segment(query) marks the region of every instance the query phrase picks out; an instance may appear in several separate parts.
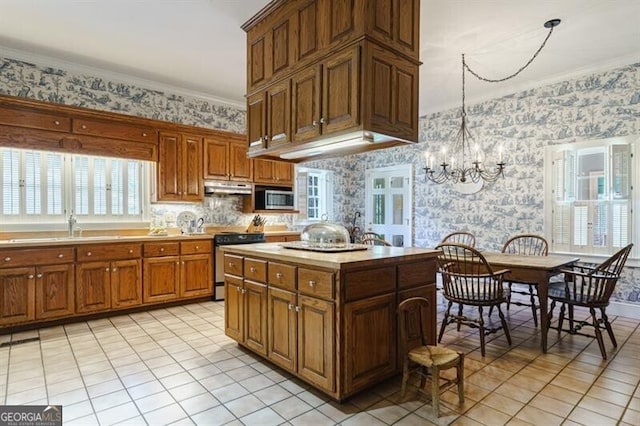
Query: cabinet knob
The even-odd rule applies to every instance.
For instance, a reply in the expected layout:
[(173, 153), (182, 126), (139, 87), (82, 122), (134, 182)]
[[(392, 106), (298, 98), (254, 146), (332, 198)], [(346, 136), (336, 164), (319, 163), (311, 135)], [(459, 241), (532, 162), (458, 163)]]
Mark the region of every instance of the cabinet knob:
[(236, 265), (232, 262), (229, 262), (228, 265), (231, 269), (232, 268)]
[(265, 134), (264, 139), (265, 142), (269, 140), (269, 138), (267, 134), (266, 136)]
[(88, 256), (92, 256), (92, 252), (87, 252), (86, 256), (87, 255)]
[(288, 309), (291, 310), (292, 310), (294, 306), (290, 303), (288, 305)]
[(240, 287), (236, 287), (237, 292), (240, 293), (241, 291)]
[(246, 289), (242, 288), (244, 289), (241, 289), (241, 293), (244, 294), (246, 293)]
[(4, 261), (8, 262), (11, 261), (11, 257), (6, 257), (5, 256)]
[(34, 275), (33, 274), (29, 274), (28, 277), (28, 279), (33, 279), (34, 277)]
[(61, 253), (56, 256), (59, 258), (63, 258), (64, 256), (65, 255)]
[(176, 264), (178, 265), (181, 263), (178, 261), (176, 261)]
[(280, 272), (277, 272), (276, 274), (276, 278), (281, 279), (283, 276), (284, 275)]
[(324, 124), (325, 123), (325, 119), (323, 118), (324, 117), (320, 118), (320, 124)]
[(56, 126), (60, 125), (60, 121), (56, 120), (55, 119), (54, 123)]
[(110, 270), (110, 268), (108, 267), (104, 269), (106, 270), (104, 271), (109, 272)]
[(196, 245), (195, 248), (197, 251), (199, 248), (199, 246)]
[(250, 270), (253, 274), (254, 273), (256, 272), (256, 268), (252, 266), (251, 268), (250, 266)]
[(144, 131), (142, 134), (142, 137), (146, 137), (147, 135), (146, 131), (145, 133)]
[(185, 263), (186, 262), (182, 261), (182, 265), (185, 265)]
[(295, 306), (295, 310), (296, 312), (300, 312), (301, 309), (300, 306)]
[(116, 272), (117, 270), (117, 268), (113, 268), (112, 271), (112, 272)]
[(82, 129), (86, 129), (88, 127), (84, 124), (82, 125), (81, 126)]
[(162, 246), (160, 249), (160, 252), (164, 252), (165, 250), (164, 246), (163, 248)]
[(312, 126), (315, 127), (317, 126), (318, 122), (315, 120), (312, 121)]
[(314, 287), (316, 283), (315, 281), (311, 280), (310, 279), (309, 284), (310, 287)]
[(42, 273), (38, 273), (36, 276), (36, 278), (42, 278), (43, 274)]

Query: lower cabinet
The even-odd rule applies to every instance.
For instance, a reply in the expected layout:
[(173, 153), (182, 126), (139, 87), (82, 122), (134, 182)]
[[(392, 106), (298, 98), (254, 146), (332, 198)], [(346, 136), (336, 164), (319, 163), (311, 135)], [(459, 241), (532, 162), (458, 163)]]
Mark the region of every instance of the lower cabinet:
[(35, 318), (35, 268), (23, 267), (18, 268), (0, 269), (0, 324), (4, 325), (7, 324), (20, 323), (30, 321)]
[(138, 305), (142, 302), (142, 271), (140, 259), (125, 260), (108, 262), (83, 262), (78, 265), (76, 276), (76, 312), (81, 313), (89, 313), (112, 309), (118, 309)]
[(74, 306), (75, 296), (74, 292), (75, 284), (75, 268), (73, 264), (64, 264), (60, 265), (54, 265), (40, 266), (36, 268), (35, 295), (35, 319), (49, 319), (73, 315), (75, 311)]
[(244, 280), (244, 287), (241, 294), (244, 299), (245, 327), (245, 337), (244, 342), (246, 346), (258, 353), (267, 356), (267, 285), (247, 280)]

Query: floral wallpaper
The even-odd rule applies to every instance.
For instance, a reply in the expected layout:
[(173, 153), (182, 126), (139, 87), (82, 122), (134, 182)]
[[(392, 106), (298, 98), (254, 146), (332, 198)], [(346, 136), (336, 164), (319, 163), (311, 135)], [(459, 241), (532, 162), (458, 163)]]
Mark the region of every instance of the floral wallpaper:
[[(412, 163), (414, 167), (414, 193), (413, 222), (414, 246), (434, 248), (446, 234), (456, 230), (468, 230), (476, 235), (478, 246), (488, 250), (499, 250), (509, 236), (518, 233), (544, 233), (544, 148), (548, 145), (629, 135), (640, 135), (640, 62), (604, 72), (589, 75), (467, 106), (468, 125), (471, 133), (487, 154), (494, 152), (500, 144), (505, 147), (505, 178), (487, 185), (477, 194), (462, 195), (447, 185), (437, 185), (424, 181), (424, 152), (438, 152), (442, 146), (448, 146), (460, 125), (460, 108), (452, 109), (420, 117), (420, 142), (416, 144), (305, 164), (311, 167), (334, 170), (339, 180), (334, 187), (342, 190), (336, 196), (334, 210), (346, 224), (348, 215), (357, 210), (364, 214), (364, 184), (362, 177), (367, 169)], [(640, 268), (627, 267), (614, 295), (615, 300), (640, 304)]]
[[(334, 187), (340, 191), (334, 195), (334, 220), (348, 223), (356, 210), (364, 214), (364, 184), (362, 177), (367, 169), (410, 163), (414, 164), (413, 245), (421, 247), (434, 247), (445, 234), (463, 228), (474, 233), (481, 248), (498, 251), (509, 235), (523, 232), (544, 233), (544, 149), (547, 145), (626, 135), (640, 135), (640, 62), (467, 106), (469, 128), (486, 153), (492, 153), (500, 143), (505, 147), (506, 177), (472, 195), (462, 195), (445, 185), (426, 183), (423, 172), (425, 151), (436, 152), (450, 141), (459, 125), (459, 107), (420, 118), (420, 143), (334, 159), (309, 162), (305, 166), (334, 171)], [(134, 86), (125, 82), (108, 81), (95, 76), (74, 74), (67, 71), (0, 57), (0, 93), (47, 101), (241, 133), (245, 132), (245, 111), (236, 108), (214, 104), (204, 100)], [(183, 210), (191, 210), (211, 224), (246, 225), (252, 216), (239, 212), (240, 196), (208, 198), (203, 204), (157, 204), (152, 207), (154, 215), (174, 215)], [(640, 268), (627, 267), (614, 295), (615, 300), (640, 304)], [(294, 225), (294, 215), (270, 216), (270, 222)]]

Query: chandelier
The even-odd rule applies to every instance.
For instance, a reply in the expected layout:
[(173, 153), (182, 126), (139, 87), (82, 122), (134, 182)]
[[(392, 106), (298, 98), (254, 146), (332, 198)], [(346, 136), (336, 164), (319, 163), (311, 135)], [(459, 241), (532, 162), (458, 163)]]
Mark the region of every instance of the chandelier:
[(545, 22), (544, 27), (550, 30), (541, 45), (531, 58), (522, 67), (512, 74), (500, 79), (490, 79), (481, 76), (470, 68), (464, 59), (466, 55), (462, 54), (462, 94), (461, 123), (448, 152), (446, 147), (442, 149), (439, 155), (426, 153), (426, 164), (424, 168), (427, 179), (437, 184), (448, 182), (456, 184), (476, 184), (484, 182), (494, 182), (500, 177), (504, 177), (505, 162), (503, 156), (503, 146), (498, 146), (498, 157), (494, 167), (487, 168), (484, 154), (478, 143), (474, 139), (468, 129), (465, 102), (465, 71), (469, 72), (481, 81), (495, 83), (508, 80), (518, 75), (533, 62), (543, 48), (550, 37), (554, 28), (560, 24), (560, 19), (553, 19)]

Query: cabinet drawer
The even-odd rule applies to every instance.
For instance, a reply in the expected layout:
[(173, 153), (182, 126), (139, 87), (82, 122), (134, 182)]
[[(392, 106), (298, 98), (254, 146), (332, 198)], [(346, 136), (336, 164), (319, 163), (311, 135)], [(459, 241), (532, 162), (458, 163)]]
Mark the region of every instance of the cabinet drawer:
[(224, 254), (224, 270), (225, 274), (230, 274), (239, 276), (243, 276), (243, 257), (235, 255), (228, 254)]
[(431, 260), (398, 265), (398, 289), (404, 289), (411, 288), (425, 285), (435, 283), (437, 265), (435, 259), (431, 259)]
[(251, 280), (265, 283), (267, 280), (267, 262), (264, 260), (245, 258), (244, 261), (244, 277)]
[(280, 288), (295, 291), (296, 287), (296, 267), (289, 265), (273, 262), (268, 262), (268, 284)]
[(32, 266), (52, 264), (61, 264), (74, 262), (74, 252), (73, 247), (60, 247), (58, 248), (46, 248), (24, 249), (0, 250), (0, 267)]
[(156, 142), (157, 138), (156, 130), (150, 127), (135, 126), (122, 123), (112, 122), (106, 122), (102, 121), (79, 118), (73, 120), (72, 129), (73, 133), (126, 140), (140, 141), (145, 142)]
[(199, 240), (195, 241), (181, 242), (180, 244), (181, 250), (181, 254), (210, 254), (212, 251), (212, 240)]
[(58, 116), (50, 114), (32, 111), (9, 108), (0, 108), (0, 124), (37, 129), (50, 130), (64, 132), (69, 132), (71, 128), (71, 122), (70, 118)]
[(127, 243), (125, 244), (90, 245), (79, 245), (77, 248), (77, 258), (78, 262), (88, 261), (119, 260), (138, 258), (141, 257), (142, 248), (142, 244), (135, 244)]
[(299, 293), (327, 299), (334, 299), (334, 273), (329, 272), (298, 268), (298, 289)]
[(162, 242), (160, 243), (144, 243), (143, 248), (144, 257), (174, 256), (179, 254), (179, 242)]
[(344, 281), (345, 295), (345, 301), (351, 301), (396, 291), (396, 268), (392, 266), (388, 267), (376, 268), (359, 271), (346, 272)]

